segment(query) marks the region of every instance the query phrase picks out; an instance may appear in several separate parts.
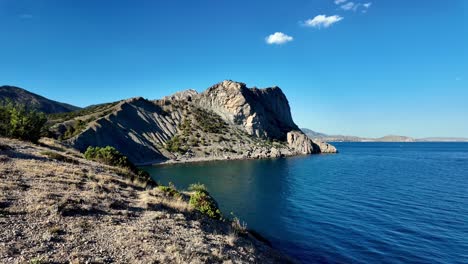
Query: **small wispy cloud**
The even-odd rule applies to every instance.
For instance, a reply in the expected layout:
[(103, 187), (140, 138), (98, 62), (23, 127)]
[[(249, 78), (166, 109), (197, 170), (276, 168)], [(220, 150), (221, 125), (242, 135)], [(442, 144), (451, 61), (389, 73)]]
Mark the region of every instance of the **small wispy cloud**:
[(285, 44), (285, 43), (293, 41), (293, 37), (287, 35), (281, 32), (276, 32), (276, 33), (269, 35), (266, 39), (266, 43), (271, 45), (275, 44), (278, 45)]
[(456, 77), (455, 80), (457, 81), (461, 81), (462, 79), (462, 77)]
[(29, 14), (20, 14), (19, 17), (21, 19), (29, 19), (33, 18), (33, 15)]
[(361, 11), (365, 13), (371, 6), (372, 4), (372, 2), (362, 3), (357, 3), (350, 1), (351, 2), (347, 2), (347, 0), (335, 0), (334, 2), (335, 4), (340, 6), (340, 8), (346, 11), (357, 11), (358, 9), (363, 10)]
[(348, 11), (351, 10), (356, 11), (360, 4), (356, 4), (353, 2), (348, 2), (348, 3), (341, 5), (341, 9)]
[(343, 17), (336, 15), (330, 16), (322, 15), (318, 15), (312, 19), (309, 19), (304, 22), (304, 25), (310, 27), (320, 28), (324, 27), (325, 28), (329, 27), (335, 23), (336, 23), (344, 19)]

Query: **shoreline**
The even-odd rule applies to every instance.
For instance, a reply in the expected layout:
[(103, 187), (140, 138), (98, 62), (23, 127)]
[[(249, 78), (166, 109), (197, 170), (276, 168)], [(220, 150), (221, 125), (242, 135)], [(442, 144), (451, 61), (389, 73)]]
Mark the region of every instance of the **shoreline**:
[(175, 160), (169, 160), (161, 162), (151, 162), (139, 163), (135, 166), (142, 167), (147, 167), (152, 166), (156, 167), (161, 166), (177, 165), (181, 164), (204, 163), (220, 161), (231, 161), (254, 160), (260, 160), (277, 159), (295, 157), (303, 157), (313, 155), (321, 155), (336, 154), (334, 153), (318, 153), (314, 154), (306, 154), (288, 155), (284, 155), (276, 157), (207, 157), (187, 158)]

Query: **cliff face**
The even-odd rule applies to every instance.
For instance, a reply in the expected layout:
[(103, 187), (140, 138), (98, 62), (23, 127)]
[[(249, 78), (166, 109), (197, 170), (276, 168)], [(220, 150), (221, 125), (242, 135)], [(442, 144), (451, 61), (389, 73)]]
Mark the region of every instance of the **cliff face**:
[(142, 98), (134, 98), (120, 102), (101, 113), (81, 116), (58, 125), (64, 131), (64, 126), (87, 122), (86, 127), (79, 133), (67, 141), (82, 152), (89, 146), (113, 146), (138, 164), (167, 161), (191, 161), (202, 160), (264, 158), (316, 153), (331, 153), (337, 151), (330, 145), (313, 141), (300, 131), (292, 119), (289, 104), (286, 97), (279, 87), (262, 89), (247, 88), (245, 84), (231, 81), (225, 81), (209, 88), (201, 94), (191, 90), (183, 91), (159, 100), (149, 101)]
[(231, 81), (225, 81), (211, 87), (200, 95), (197, 102), (201, 107), (211, 110), (223, 117), (228, 123), (242, 127), (249, 134), (257, 137), (281, 140), (285, 140), (287, 132), (294, 130), (298, 130), (291, 117), (289, 103), (280, 88), (276, 87), (264, 89), (248, 89), (245, 84)]

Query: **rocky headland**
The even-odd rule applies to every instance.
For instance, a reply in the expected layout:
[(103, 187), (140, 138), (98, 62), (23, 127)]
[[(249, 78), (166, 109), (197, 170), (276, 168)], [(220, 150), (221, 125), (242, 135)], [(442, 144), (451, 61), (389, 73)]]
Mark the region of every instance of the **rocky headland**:
[(53, 134), (74, 148), (83, 151), (89, 146), (113, 146), (131, 159), (136, 164), (150, 164), (215, 160), (271, 158), (321, 153), (335, 153), (336, 149), (331, 145), (321, 141), (308, 138), (293, 121), (288, 100), (280, 88), (276, 87), (263, 89), (249, 88), (243, 83), (231, 81), (223, 81), (200, 93), (193, 90), (188, 90), (157, 100), (149, 100), (139, 97), (101, 105), (79, 111), (72, 115), (59, 115), (51, 121)]

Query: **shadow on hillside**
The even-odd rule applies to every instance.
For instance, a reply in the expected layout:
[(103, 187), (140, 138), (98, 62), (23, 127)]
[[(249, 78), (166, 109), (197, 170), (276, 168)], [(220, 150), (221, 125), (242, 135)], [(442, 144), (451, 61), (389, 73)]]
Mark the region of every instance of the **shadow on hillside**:
[(40, 157), (30, 154), (29, 154), (18, 152), (13, 149), (10, 149), (1, 151), (0, 150), (0, 154), (3, 154), (10, 158), (22, 159), (27, 160), (37, 160), (44, 161), (48, 160), (48, 159), (44, 157)]

